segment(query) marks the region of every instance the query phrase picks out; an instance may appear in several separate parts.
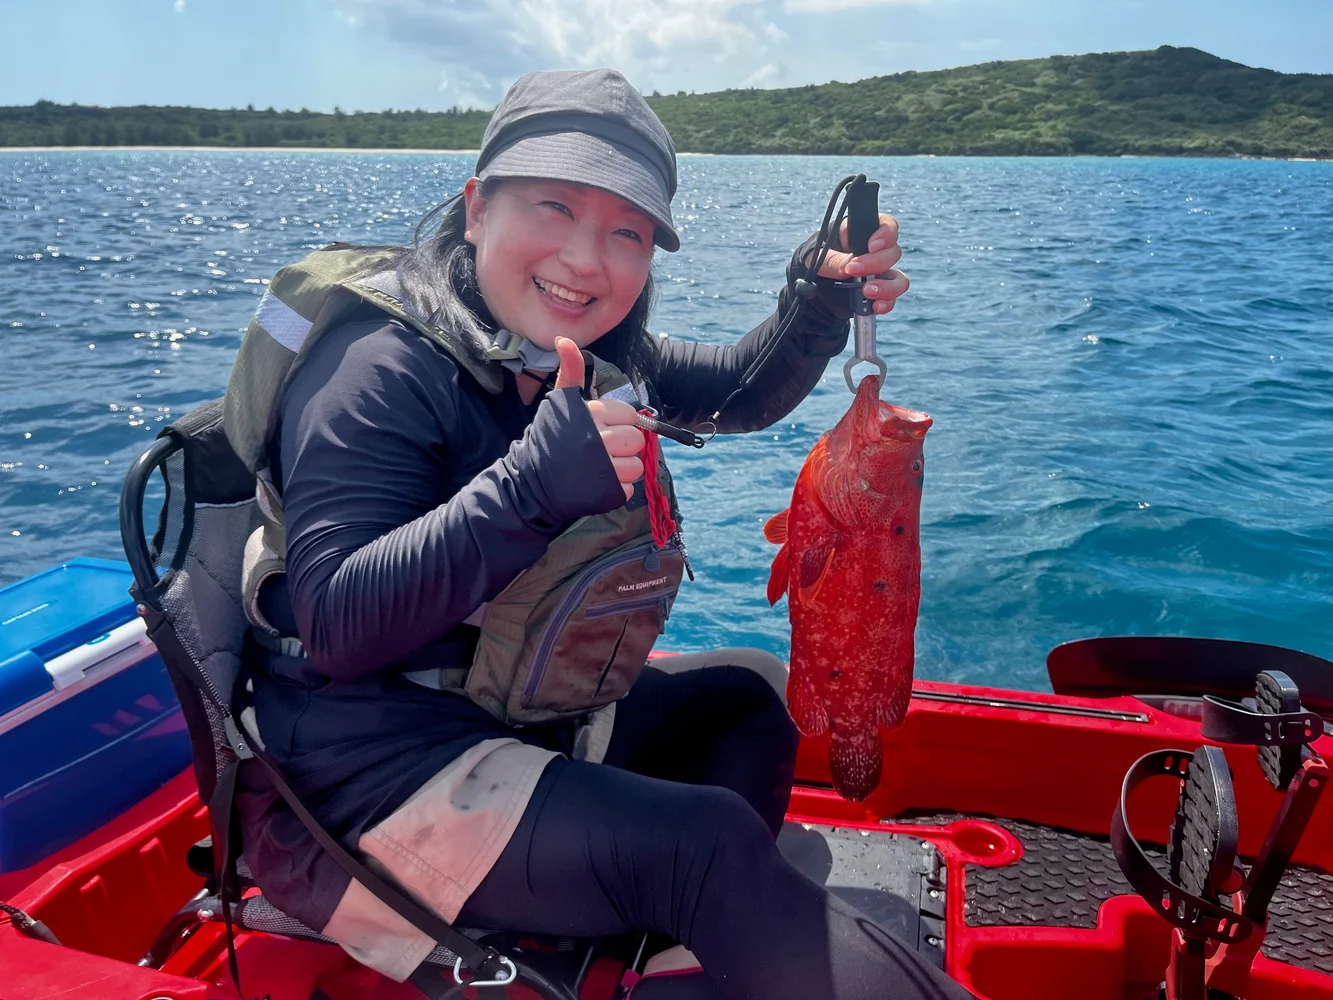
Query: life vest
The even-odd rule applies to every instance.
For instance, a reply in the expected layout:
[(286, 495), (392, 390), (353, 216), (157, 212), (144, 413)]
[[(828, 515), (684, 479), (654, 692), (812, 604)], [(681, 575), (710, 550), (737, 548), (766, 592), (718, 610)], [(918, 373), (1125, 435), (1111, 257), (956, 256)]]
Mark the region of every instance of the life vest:
[[(584, 717), (619, 700), (629, 691), (668, 618), (687, 565), (678, 532), (662, 545), (657, 541), (642, 479), (631, 502), (610, 512), (580, 518), (550, 543), (544, 555), (466, 621), (479, 627), (480, 635), (471, 664), (405, 675), (427, 686), (460, 690), (508, 725), (521, 725)], [(259, 639), (270, 649), (303, 656), (298, 638), (281, 635), (262, 615), (258, 600), (261, 585), (286, 569), (286, 531), (281, 496), (268, 467), (268, 444), (275, 431), (285, 385), (314, 342), (368, 302), (440, 346), (489, 393), (501, 391), (504, 371), (482, 346), (420, 317), (402, 294), (388, 253), (337, 246), (315, 252), (275, 273), (246, 332), (230, 378), (224, 404), (224, 425), (232, 448), (256, 478), (256, 492), (263, 523), (246, 541), (243, 587), (247, 615)], [(643, 389), (611, 364), (594, 358), (589, 391), (592, 398), (617, 398), (646, 406)], [(675, 521), (680, 517), (669, 472), (659, 455), (656, 477)]]

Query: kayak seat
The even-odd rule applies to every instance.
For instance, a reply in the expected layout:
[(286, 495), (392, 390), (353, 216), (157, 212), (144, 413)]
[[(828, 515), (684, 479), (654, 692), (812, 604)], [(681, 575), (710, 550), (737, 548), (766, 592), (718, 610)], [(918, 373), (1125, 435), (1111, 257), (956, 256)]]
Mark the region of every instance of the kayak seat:
[[(308, 927), (275, 907), (263, 895), (253, 895), (230, 904), (231, 924), (241, 931), (273, 934), (291, 938), (335, 945), (334, 940)], [(224, 905), (219, 894), (205, 892), (184, 905), (165, 926), (143, 960), (149, 966), (160, 967), (186, 932), (203, 923), (224, 923)], [(452, 968), (459, 957), (444, 946), (438, 946), (423, 960), (425, 965)], [(480, 930), (462, 930), (464, 934), (476, 940), (488, 933)]]
[[(574, 1000), (579, 983), (554, 982), (514, 946), (503, 951), (479, 941), (487, 931), (459, 931), (334, 840), (305, 809), (245, 721), (248, 712), (232, 712), (244, 691), (243, 661), (251, 635), (241, 592), (244, 545), (261, 520), (255, 493), (255, 479), (231, 447), (223, 428), (223, 399), (202, 404), (168, 425), (132, 466), (122, 487), (119, 512), (122, 543), (135, 580), (130, 593), (168, 672), (189, 731), (200, 800), (209, 807), (211, 842), (195, 844), (184, 861), (207, 878), (207, 892), (187, 902), (162, 931), (148, 958), (159, 966), (189, 927), (219, 918), (228, 925), (228, 958), (233, 980), (241, 986), (231, 926), (316, 941), (332, 941), (276, 908), (262, 896), (241, 897), (256, 881), (245, 868), (232, 803), (240, 760), (256, 761), (327, 854), (378, 898), (438, 943), (423, 968), (461, 963), (477, 982), (521, 982), (546, 1000)], [(452, 990), (456, 973), (444, 976)], [(157, 506), (146, 519), (145, 507)]]

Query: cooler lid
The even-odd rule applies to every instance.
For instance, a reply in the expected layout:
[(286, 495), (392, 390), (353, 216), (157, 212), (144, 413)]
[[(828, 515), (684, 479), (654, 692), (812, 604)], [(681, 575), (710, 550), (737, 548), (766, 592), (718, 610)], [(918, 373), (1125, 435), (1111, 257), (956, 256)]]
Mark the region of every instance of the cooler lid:
[(134, 580), (127, 564), (103, 559), (77, 558), (0, 590), (0, 716), (54, 688), (52, 679), (45, 669), (45, 662), (135, 618), (134, 602), (127, 591)]

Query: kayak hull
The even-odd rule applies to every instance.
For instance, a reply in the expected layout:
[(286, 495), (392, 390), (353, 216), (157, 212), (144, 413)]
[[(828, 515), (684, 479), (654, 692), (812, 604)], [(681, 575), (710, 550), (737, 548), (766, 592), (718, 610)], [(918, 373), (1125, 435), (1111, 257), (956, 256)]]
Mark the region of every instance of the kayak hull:
[[(1079, 996), (1083, 1000), (1148, 997), (1165, 976), (1172, 930), (1120, 877), (1106, 837), (1127, 769), (1142, 755), (1168, 746), (1190, 751), (1202, 744), (1196, 702), (1182, 700), (1170, 711), (1133, 697), (1083, 698), (920, 681), (904, 725), (884, 735), (884, 780), (867, 801), (853, 805), (833, 793), (822, 739), (802, 741), (787, 839), (821, 838), (827, 884), (875, 905), (873, 873), (876, 858), (903, 858), (905, 845), (941, 860), (913, 898), (922, 953), (935, 946), (945, 970), (980, 997), (997, 1000)], [(35, 1000), (51, 996), (115, 998), (236, 998), (228, 976), (222, 925), (204, 924), (157, 970), (135, 966), (171, 915), (203, 885), (184, 863), (186, 848), (209, 833), (206, 813), (193, 794), (187, 773), (141, 825), (39, 874), (8, 900), (47, 924), (64, 948), (23, 938), (0, 916), (0, 966), (6, 970), (6, 1000)], [(1333, 807), (1325, 800), (1316, 810), (1273, 906), (1269, 932), (1251, 970), (1251, 998), (1333, 997)], [(383, 1000), (421, 995), (411, 986), (389, 982), (332, 946), (265, 934), (239, 933), (236, 947), (249, 994), (258, 987), (273, 1000), (307, 1000), (319, 990), (332, 1000)], [(1253, 747), (1227, 746), (1241, 826), (1240, 855), (1254, 856), (1282, 799), (1260, 774)], [(1174, 782), (1157, 782), (1136, 793), (1130, 808), (1144, 841), (1162, 843), (1175, 805)], [(586, 1000), (609, 1000), (623, 970), (605, 961), (595, 966), (582, 992)], [(1333, 740), (1324, 735), (1313, 748), (1333, 756)], [(930, 892), (942, 894), (943, 906), (931, 910)]]

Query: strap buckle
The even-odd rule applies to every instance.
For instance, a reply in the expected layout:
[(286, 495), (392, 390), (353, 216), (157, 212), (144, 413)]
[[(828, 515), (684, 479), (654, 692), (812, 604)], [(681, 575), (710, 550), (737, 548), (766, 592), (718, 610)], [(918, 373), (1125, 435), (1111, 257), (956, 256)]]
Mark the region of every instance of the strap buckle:
[(249, 745), (237, 724), (234, 716), (227, 714), (223, 720), (223, 726), (228, 745), (239, 759), (246, 760), (254, 758), (255, 754)]
[(515, 981), (517, 977), (517, 969), (512, 960), (504, 956), (492, 952), (492, 959), (498, 958), (501, 968), (501, 972), (496, 974), (496, 978), (489, 980), (463, 980), (462, 975), (463, 960), (460, 956), (456, 961), (454, 967), (454, 977), (457, 984), (476, 988), (492, 986), (505, 986)]

